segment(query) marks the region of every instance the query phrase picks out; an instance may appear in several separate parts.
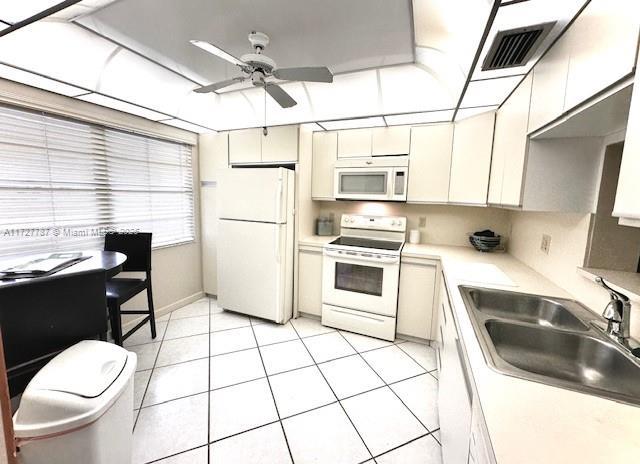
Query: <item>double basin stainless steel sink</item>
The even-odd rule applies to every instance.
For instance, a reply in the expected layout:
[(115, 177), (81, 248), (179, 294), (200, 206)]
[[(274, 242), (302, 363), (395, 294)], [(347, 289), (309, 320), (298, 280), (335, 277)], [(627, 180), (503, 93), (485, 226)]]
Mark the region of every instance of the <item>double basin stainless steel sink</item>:
[(634, 405), (640, 405), (640, 360), (624, 347), (612, 340), (595, 327), (603, 320), (576, 301), (498, 290), (465, 286), (459, 286), (461, 293), (486, 360), (495, 370), (508, 375), (595, 395)]

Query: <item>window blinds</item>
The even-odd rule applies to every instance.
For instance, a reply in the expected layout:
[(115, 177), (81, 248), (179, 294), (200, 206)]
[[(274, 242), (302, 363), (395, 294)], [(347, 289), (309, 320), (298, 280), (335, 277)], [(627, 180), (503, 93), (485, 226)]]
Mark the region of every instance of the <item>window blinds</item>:
[(95, 125), (9, 107), (0, 106), (0, 255), (8, 255), (103, 247), (103, 233), (108, 230), (136, 230), (153, 233), (153, 245), (157, 247), (194, 240), (194, 215), (191, 146), (123, 132)]

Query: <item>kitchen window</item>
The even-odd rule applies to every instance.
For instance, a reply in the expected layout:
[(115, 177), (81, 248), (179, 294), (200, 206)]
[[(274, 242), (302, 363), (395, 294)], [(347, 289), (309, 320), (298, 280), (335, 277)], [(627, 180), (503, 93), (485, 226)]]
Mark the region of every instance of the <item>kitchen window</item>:
[(195, 236), (192, 161), (191, 146), (50, 115), (6, 106), (0, 106), (0, 256), (74, 249), (102, 248), (104, 231), (111, 230), (153, 232), (153, 247), (172, 245), (192, 241)]

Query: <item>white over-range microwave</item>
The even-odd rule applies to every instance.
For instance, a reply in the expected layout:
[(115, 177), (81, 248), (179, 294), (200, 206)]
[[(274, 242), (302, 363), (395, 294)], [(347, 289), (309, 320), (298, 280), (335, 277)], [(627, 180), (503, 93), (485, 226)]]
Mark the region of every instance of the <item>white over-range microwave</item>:
[(407, 197), (408, 175), (408, 156), (390, 156), (386, 157), (366, 158), (343, 160), (338, 160), (335, 165), (334, 172), (334, 195), (336, 199), (361, 200), (406, 201)]

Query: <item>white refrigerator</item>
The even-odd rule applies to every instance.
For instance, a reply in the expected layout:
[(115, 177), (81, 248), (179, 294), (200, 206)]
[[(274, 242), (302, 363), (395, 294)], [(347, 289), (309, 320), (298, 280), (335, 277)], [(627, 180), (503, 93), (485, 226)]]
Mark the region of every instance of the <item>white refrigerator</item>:
[(284, 168), (234, 168), (223, 171), (218, 180), (217, 210), (218, 222), (218, 239), (217, 243), (218, 263), (218, 305), (225, 309), (285, 324), (292, 317), (293, 301), (294, 204), (295, 190), (295, 172)]

